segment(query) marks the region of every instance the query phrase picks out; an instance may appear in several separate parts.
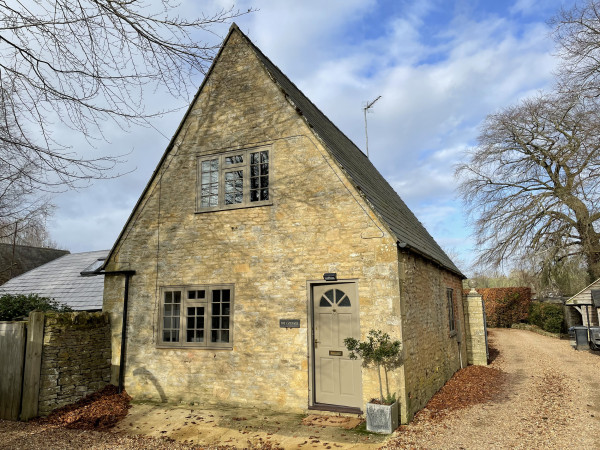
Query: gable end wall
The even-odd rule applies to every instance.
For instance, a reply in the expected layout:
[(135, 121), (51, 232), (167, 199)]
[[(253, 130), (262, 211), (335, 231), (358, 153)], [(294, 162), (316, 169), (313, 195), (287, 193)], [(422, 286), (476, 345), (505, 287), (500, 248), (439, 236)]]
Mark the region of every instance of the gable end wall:
[[(322, 280), (324, 272), (337, 272), (339, 279), (357, 280), (362, 337), (372, 328), (382, 329), (398, 339), (401, 335), (398, 259), (396, 243), (274, 83), (243, 39), (234, 32), (223, 50), (171, 150), (117, 245), (105, 270), (134, 269), (129, 292), (129, 319), (125, 387), (135, 399), (263, 406), (303, 412), (310, 402), (307, 280)], [(160, 286), (234, 283), (235, 287), (233, 350), (170, 349), (156, 348)], [(194, 212), (196, 197), (196, 161), (199, 156), (257, 145), (270, 145), (274, 205), (198, 214)], [(118, 373), (123, 285), (122, 277), (106, 277), (104, 307), (110, 312), (113, 329), (113, 381)], [(376, 371), (363, 370), (363, 396), (366, 401), (378, 393)], [(300, 319), (300, 329), (280, 329), (278, 319)]]

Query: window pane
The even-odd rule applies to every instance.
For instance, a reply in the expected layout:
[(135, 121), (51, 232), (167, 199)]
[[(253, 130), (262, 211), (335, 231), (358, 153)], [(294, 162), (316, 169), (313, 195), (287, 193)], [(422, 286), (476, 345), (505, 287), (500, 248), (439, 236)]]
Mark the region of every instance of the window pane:
[(212, 311), (213, 315), (220, 315), (221, 311), (220, 304), (218, 303), (213, 303), (212, 307)]
[(172, 313), (172, 305), (168, 304), (165, 304), (164, 307), (164, 315), (166, 316), (170, 316)]
[(229, 329), (229, 317), (226, 316), (221, 318), (221, 328), (225, 329)]
[(260, 178), (260, 183), (262, 188), (267, 188), (269, 185), (268, 181), (268, 177), (264, 176), (263, 176), (261, 177)]
[(259, 158), (258, 153), (252, 153), (251, 156), (251, 164), (258, 164), (259, 162)]
[(229, 331), (227, 330), (222, 330), (220, 334), (221, 334), (221, 342), (229, 342)]
[(261, 192), (261, 200), (268, 200), (269, 198), (269, 193), (268, 189), (262, 189)]
[(330, 302), (324, 296), (322, 297), (321, 297), (319, 305), (321, 307), (330, 307), (332, 306)]
[(222, 308), (222, 315), (229, 315), (230, 313), (230, 304), (228, 303), (223, 303)]
[(335, 302), (338, 303), (345, 295), (346, 294), (342, 291), (337, 289), (333, 292), (335, 292)]
[(205, 297), (205, 290), (199, 290), (198, 293), (198, 298), (200, 299), (204, 299)]
[(169, 303), (172, 302), (172, 292), (165, 292), (165, 303)]
[(173, 299), (174, 303), (180, 303), (181, 301), (181, 292), (179, 291), (177, 291), (173, 293)]
[(250, 192), (250, 200), (251, 202), (258, 201), (259, 199), (259, 195), (258, 190), (254, 190)]
[(218, 330), (212, 330), (211, 333), (211, 342), (215, 342), (213, 343), (219, 342), (218, 339), (219, 334)]
[(170, 329), (171, 327), (171, 318), (169, 317), (164, 317), (163, 324), (163, 328), (166, 329)]
[(263, 175), (268, 175), (268, 164), (261, 164), (260, 167), (260, 174)]
[(225, 302), (229, 302), (230, 300), (230, 290), (226, 289), (225, 289), (221, 291), (222, 301)]
[(171, 338), (171, 334), (170, 331), (165, 330), (164, 332), (163, 330), (163, 341), (165, 342), (169, 342), (171, 341), (170, 336)]
[(235, 164), (242, 163), (243, 161), (243, 155), (235, 155), (233, 156), (229, 156), (225, 158), (225, 163), (228, 164)]
[(212, 320), (212, 329), (217, 329), (221, 328), (220, 326), (220, 322), (219, 317), (213, 317)]
[(173, 304), (173, 315), (179, 316), (180, 312), (180, 306), (179, 304), (175, 304), (174, 306)]
[(261, 153), (260, 151), (260, 156), (262, 164), (263, 163), (268, 163), (268, 152), (266, 151), (262, 151)]
[(171, 342), (179, 342), (179, 330), (176, 330), (171, 332)]
[(218, 302), (220, 301), (220, 297), (221, 291), (219, 290), (213, 290), (212, 293), (213, 294), (212, 298), (213, 304), (214, 302)]
[(251, 166), (251, 175), (252, 177), (256, 177), (259, 176), (259, 167), (258, 165), (255, 165)]
[(343, 307), (350, 307), (351, 305), (350, 301), (348, 297), (345, 297), (339, 304), (338, 302), (338, 306)]
[(196, 291), (188, 291), (188, 299), (195, 299), (196, 297)]

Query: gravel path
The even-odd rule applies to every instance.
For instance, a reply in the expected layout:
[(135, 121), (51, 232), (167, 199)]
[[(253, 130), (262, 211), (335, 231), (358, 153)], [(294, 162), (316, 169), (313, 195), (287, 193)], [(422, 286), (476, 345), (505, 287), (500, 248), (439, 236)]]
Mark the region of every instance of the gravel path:
[[(465, 449), (493, 448), (600, 449), (600, 354), (573, 351), (568, 342), (538, 335), (525, 330), (495, 329), (490, 331), (490, 342), (499, 352), (491, 366), (507, 373), (507, 380), (498, 397), (490, 402), (455, 411), (442, 418), (419, 420), (400, 429), (388, 442), (387, 448)], [(51, 449), (172, 448), (191, 448), (192, 446), (168, 440), (126, 435), (140, 430), (140, 421), (132, 413), (119, 426), (122, 433), (75, 430), (15, 422), (0, 421), (0, 449)], [(331, 435), (329, 442), (336, 448), (345, 447), (363, 448), (368, 443), (350, 444)], [(287, 442), (283, 446), (289, 449), (292, 442), (276, 432), (272, 433), (273, 441)], [(165, 415), (173, 416), (169, 408), (163, 408), (161, 422), (165, 423)], [(327, 447), (322, 441), (314, 444), (302, 448)], [(261, 445), (259, 440), (255, 448), (272, 448), (270, 444)], [(227, 441), (219, 441), (227, 448), (232, 448)], [(338, 429), (342, 436), (346, 436), (347, 431)], [(299, 448), (296, 442), (292, 448)]]
[(491, 366), (502, 370), (508, 374), (508, 380), (501, 394), (494, 401), (457, 411), (437, 422), (426, 421), (403, 427), (396, 438), (388, 444), (390, 448), (404, 448), (409, 447), (439, 449), (507, 448), (600, 449), (600, 355), (573, 350), (567, 341), (554, 339), (523, 330), (503, 329), (492, 329), (490, 333), (490, 344), (500, 351)]

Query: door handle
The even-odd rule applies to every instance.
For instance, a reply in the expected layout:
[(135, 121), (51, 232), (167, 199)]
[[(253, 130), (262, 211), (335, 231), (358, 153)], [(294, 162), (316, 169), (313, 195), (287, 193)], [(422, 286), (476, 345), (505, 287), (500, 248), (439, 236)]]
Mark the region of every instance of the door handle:
[(314, 348), (317, 348), (319, 342), (315, 337), (314, 342)]

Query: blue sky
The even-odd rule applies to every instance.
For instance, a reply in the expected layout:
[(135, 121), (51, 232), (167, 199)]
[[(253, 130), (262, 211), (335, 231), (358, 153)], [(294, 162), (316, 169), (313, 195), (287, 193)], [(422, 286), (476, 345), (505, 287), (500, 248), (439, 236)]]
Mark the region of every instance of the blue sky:
[[(462, 160), (464, 151), (475, 144), (480, 125), (487, 115), (538, 91), (552, 87), (557, 61), (547, 21), (561, 6), (569, 7), (573, 2), (523, 0), (515, 1), (389, 1), (355, 0), (325, 1), (243, 0), (236, 5), (242, 10), (253, 7), (259, 10), (236, 20), (238, 25), (273, 62), (344, 132), (361, 148), (365, 147), (363, 106), (367, 100), (382, 96), (369, 116), (369, 150), (372, 161), (443, 248), (458, 256), (458, 263), (468, 276), (474, 248), (465, 212), (455, 193), (454, 164)], [(156, 92), (147, 92), (145, 96), (148, 110), (180, 108), (154, 122), (154, 128), (133, 128), (125, 132), (112, 126), (104, 130), (109, 142), (96, 142), (94, 153), (128, 154), (120, 171), (134, 171), (116, 179), (98, 181), (86, 189), (66, 192), (55, 197), (56, 212), (48, 224), (52, 238), (61, 246), (75, 252), (110, 248), (119, 233), (183, 115), (186, 103)], [(194, 14), (201, 2), (205, 11), (231, 4), (227, 1), (199, 2), (184, 0), (181, 5), (182, 14)], [(57, 130), (57, 135), (72, 143), (76, 151), (90, 152), (86, 142), (64, 130)], [(218, 37), (225, 37), (229, 26), (215, 28)], [(204, 35), (201, 39), (220, 39)]]

